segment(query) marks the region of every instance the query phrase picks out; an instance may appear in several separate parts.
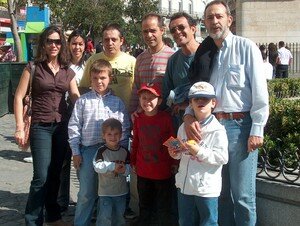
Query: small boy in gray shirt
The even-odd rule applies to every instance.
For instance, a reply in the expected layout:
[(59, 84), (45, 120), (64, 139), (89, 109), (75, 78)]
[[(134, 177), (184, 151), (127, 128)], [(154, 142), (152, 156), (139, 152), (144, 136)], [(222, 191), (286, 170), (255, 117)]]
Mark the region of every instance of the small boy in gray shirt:
[(125, 220), (123, 216), (126, 208), (126, 195), (128, 192), (128, 187), (126, 181), (126, 177), (130, 171), (129, 159), (130, 155), (129, 151), (118, 144), (122, 136), (122, 125), (120, 121), (113, 118), (109, 118), (102, 123), (102, 136), (105, 144), (99, 148), (93, 161), (94, 170), (98, 173), (98, 179), (99, 183), (98, 187), (99, 203), (98, 207), (97, 226), (125, 226)]

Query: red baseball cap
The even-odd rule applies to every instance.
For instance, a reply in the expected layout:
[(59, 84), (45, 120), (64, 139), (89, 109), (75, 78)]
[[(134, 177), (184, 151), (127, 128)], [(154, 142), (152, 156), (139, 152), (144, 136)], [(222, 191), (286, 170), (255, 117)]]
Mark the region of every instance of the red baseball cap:
[(137, 94), (139, 94), (142, 92), (140, 91), (147, 90), (154, 94), (155, 96), (160, 97), (161, 95), (161, 90), (158, 83), (142, 83), (141, 87), (137, 92)]

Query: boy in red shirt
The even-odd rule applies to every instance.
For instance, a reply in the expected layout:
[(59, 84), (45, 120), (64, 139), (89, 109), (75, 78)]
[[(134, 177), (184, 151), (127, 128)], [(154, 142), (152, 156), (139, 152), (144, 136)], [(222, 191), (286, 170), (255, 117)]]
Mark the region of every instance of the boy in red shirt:
[(142, 84), (140, 90), (138, 90), (139, 102), (143, 112), (138, 113), (138, 117), (135, 117), (133, 128), (133, 140), (131, 152), (131, 161), (132, 169), (137, 173), (137, 187), (139, 195), (139, 205), (140, 213), (138, 223), (137, 225), (150, 225), (152, 212), (157, 212), (158, 225), (170, 225), (171, 196), (173, 183), (172, 176), (172, 167), (175, 163), (169, 155), (167, 148), (162, 145), (169, 137), (174, 135), (174, 133), (171, 116), (167, 112), (159, 111), (158, 108), (162, 101), (161, 92), (158, 84), (152, 83)]

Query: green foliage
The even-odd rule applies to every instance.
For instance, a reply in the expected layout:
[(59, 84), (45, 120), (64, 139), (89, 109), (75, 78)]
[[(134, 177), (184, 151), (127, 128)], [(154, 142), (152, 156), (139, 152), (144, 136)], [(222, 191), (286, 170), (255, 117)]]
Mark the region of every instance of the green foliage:
[(295, 97), (300, 96), (300, 79), (298, 78), (288, 78), (286, 79), (278, 79), (270, 80), (268, 83), (268, 88), (271, 100), (273, 98), (280, 98)]
[(86, 32), (86, 33), (91, 32), (92, 37), (100, 37), (102, 28), (105, 24), (113, 22), (121, 24), (124, 28), (126, 41), (129, 43), (141, 43), (141, 20), (144, 15), (149, 12), (157, 12), (158, 10), (157, 6), (159, 1), (155, 0), (113, 0), (36, 0), (36, 2), (42, 6), (47, 3), (52, 12), (51, 17), (51, 23), (58, 23), (62, 25), (63, 29), (67, 30), (68, 29), (79, 28)]
[[(298, 153), (300, 149), (300, 79), (291, 79), (276, 79), (269, 82), (268, 87), (270, 95), (270, 115), (267, 124), (265, 128), (265, 136), (264, 149), (269, 153), (273, 152), (273, 150), (279, 150), (282, 152), (287, 165), (291, 167), (295, 166), (296, 153)], [(279, 157), (278, 151), (277, 154), (272, 154), (272, 161)]]
[(138, 0), (129, 0), (124, 12), (126, 19), (127, 23), (126, 24), (126, 31), (127, 31), (126, 35), (127, 43), (133, 44), (134, 43), (139, 43), (139, 44), (143, 43), (142, 37), (141, 34), (141, 24), (143, 16), (151, 12), (158, 12), (158, 5), (159, 1), (155, 0), (146, 0), (142, 1)]

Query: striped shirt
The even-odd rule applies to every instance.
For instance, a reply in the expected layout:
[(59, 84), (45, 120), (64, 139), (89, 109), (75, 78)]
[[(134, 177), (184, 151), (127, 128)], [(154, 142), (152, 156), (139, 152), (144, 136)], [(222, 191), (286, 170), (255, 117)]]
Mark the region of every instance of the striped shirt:
[(91, 146), (96, 144), (103, 143), (101, 130), (103, 121), (109, 118), (114, 118), (119, 120), (122, 124), (123, 129), (123, 133), (121, 141), (121, 146), (127, 147), (130, 131), (130, 124), (128, 114), (126, 110), (123, 101), (119, 97), (112, 95), (110, 91), (106, 94), (102, 96), (93, 90), (83, 95), (76, 101), (72, 115), (69, 121), (68, 130), (70, 147), (71, 147), (73, 155), (80, 155), (80, 146)]
[(157, 82), (162, 88), (162, 80), (164, 76), (167, 65), (168, 60), (175, 51), (169, 47), (165, 45), (162, 50), (156, 53), (152, 54), (147, 49), (137, 57), (134, 76), (134, 84), (132, 92), (130, 108), (131, 112), (135, 111), (138, 105), (138, 100), (137, 91), (140, 87), (142, 83)]

